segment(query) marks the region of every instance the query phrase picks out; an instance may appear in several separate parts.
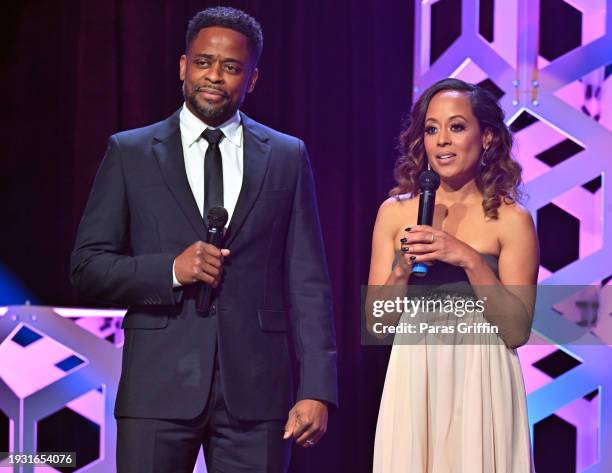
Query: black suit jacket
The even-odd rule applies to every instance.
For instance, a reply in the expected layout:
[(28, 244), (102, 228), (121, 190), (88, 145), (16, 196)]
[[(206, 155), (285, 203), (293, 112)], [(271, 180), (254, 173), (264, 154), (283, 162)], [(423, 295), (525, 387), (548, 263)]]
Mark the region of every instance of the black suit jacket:
[(172, 288), (172, 267), (174, 258), (193, 242), (206, 239), (206, 228), (188, 183), (182, 151), (178, 111), (163, 122), (113, 135), (95, 180), (78, 231), (71, 262), (71, 281), (82, 293), (108, 302), (129, 307), (123, 323), (125, 334), (122, 371), (115, 409), (116, 416), (163, 418), (192, 418), (201, 413), (207, 401), (216, 351), (220, 363), (222, 383), (228, 409), (239, 420), (285, 419), (293, 401), (288, 336), (291, 329), (299, 363), (298, 399), (318, 399), (337, 404), (336, 357), (329, 282), (310, 165), (303, 142), (259, 124), (242, 114), (244, 133), (244, 171), (242, 189), (223, 245), (232, 251), (225, 264), (224, 275), (211, 314), (202, 317), (195, 312), (196, 285)]

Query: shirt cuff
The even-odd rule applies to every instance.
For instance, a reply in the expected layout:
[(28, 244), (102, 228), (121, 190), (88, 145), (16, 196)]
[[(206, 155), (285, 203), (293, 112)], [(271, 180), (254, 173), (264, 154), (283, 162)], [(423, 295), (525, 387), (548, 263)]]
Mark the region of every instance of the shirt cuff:
[(175, 270), (175, 260), (174, 260), (172, 269), (173, 283), (173, 288), (179, 287), (183, 285), (177, 280)]

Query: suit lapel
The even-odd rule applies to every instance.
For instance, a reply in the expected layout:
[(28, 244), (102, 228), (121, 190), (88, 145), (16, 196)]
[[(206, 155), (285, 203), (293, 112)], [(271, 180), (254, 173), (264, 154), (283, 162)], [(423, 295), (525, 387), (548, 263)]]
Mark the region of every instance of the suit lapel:
[(206, 241), (206, 229), (189, 184), (186, 173), (179, 124), (179, 113), (178, 111), (163, 123), (153, 141), (153, 152), (157, 159), (164, 179), (169, 189), (178, 203), (181, 209), (193, 228), (199, 239)]
[(243, 126), (244, 147), (243, 160), (243, 180), (240, 193), (237, 202), (226, 236), (224, 246), (228, 248), (235, 238), (252, 208), (261, 188), (268, 166), (270, 150), (271, 148), (268, 142), (268, 137), (264, 130), (254, 121), (245, 115), (241, 113)]

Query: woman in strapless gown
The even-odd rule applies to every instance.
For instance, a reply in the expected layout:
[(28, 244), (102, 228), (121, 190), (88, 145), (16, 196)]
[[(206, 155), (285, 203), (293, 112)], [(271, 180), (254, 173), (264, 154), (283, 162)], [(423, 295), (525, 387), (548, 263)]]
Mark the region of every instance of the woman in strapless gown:
[[(446, 79), (431, 86), (414, 105), (409, 124), (400, 137), (402, 153), (396, 166), (397, 185), (380, 208), (374, 228), (369, 286), (387, 286), (399, 296), (424, 285), (448, 297), (482, 299), (484, 294), (495, 294), (494, 310), (487, 310), (478, 317), (500, 330), (497, 334), (461, 336), (455, 333), (441, 342), (437, 335), (426, 335), (418, 339), (396, 335), (390, 356), (376, 430), (373, 473), (533, 473), (525, 392), (519, 361), (515, 349), (526, 342), (530, 333), (534, 302), (534, 288), (539, 262), (537, 239), (531, 215), (519, 205), (520, 166), (511, 158), (512, 137), (503, 120), (503, 113), (493, 96), (479, 87), (454, 79)], [(440, 175), (441, 186), (437, 191), (433, 225), (417, 225), (419, 174), (428, 167)], [(429, 264), (426, 277), (416, 277), (410, 273), (415, 263)], [(420, 321), (404, 312), (398, 322)], [(457, 323), (453, 314), (447, 315), (447, 321)]]

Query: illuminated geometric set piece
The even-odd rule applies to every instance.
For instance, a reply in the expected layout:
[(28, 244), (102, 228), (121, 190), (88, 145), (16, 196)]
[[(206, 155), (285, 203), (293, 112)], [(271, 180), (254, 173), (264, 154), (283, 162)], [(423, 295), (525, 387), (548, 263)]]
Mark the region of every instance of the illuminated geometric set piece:
[[(70, 319), (59, 315), (50, 307), (16, 306), (0, 313), (0, 409), (9, 417), (12, 427), (9, 440), (9, 451), (37, 452), (37, 430), (39, 435), (55, 432), (57, 422), (67, 422), (85, 427), (81, 431), (94, 433), (98, 443), (99, 459), (91, 458), (86, 471), (105, 473), (115, 471), (116, 424), (112, 415), (121, 366), (121, 349), (90, 330), (86, 330)], [(61, 445), (61, 439), (47, 434), (46, 439), (53, 445)], [(57, 471), (49, 467), (38, 467), (35, 471)], [(24, 467), (22, 472), (33, 472), (34, 468)], [(79, 466), (88, 459), (77, 459)], [(100, 324), (106, 323), (106, 319), (99, 319)]]
[[(577, 471), (581, 471), (596, 462), (599, 454), (599, 446), (597, 440), (600, 409), (599, 402), (601, 394), (599, 390), (595, 390), (595, 395), (579, 397), (570, 403), (557, 410), (555, 414), (559, 419), (575, 427), (577, 433), (576, 450)], [(543, 368), (542, 363), (565, 352), (533, 335), (531, 344), (520, 349), (519, 350), (526, 391), (528, 395), (533, 392), (550, 383), (555, 379), (583, 363), (564, 353), (565, 358), (573, 360), (572, 362), (566, 361), (564, 373), (552, 373)], [(554, 369), (560, 368), (557, 361), (549, 366)]]
[[(567, 44), (560, 53), (548, 49), (556, 38), (543, 38), (544, 57), (540, 56), (540, 1), (512, 0), (494, 3), (492, 38), (485, 39), (479, 32), (479, 1), (462, 0), (460, 33), (445, 51), (435, 51), (436, 60), (431, 64), (432, 8), (437, 0), (415, 1), (414, 98), (436, 81), (446, 77), (457, 77), (477, 84), (489, 79), (503, 93), (500, 102), (509, 124), (528, 115), (535, 119), (515, 135), (515, 156), (522, 166), (528, 200), (525, 204), (536, 221), (537, 211), (551, 204), (579, 222), (577, 257), (540, 270), (540, 285), (582, 285), (597, 284), (612, 273), (612, 190), (608, 180), (612, 174), (612, 77), (605, 68), (612, 64), (612, 0), (566, 0), (567, 5), (556, 4), (571, 21), (580, 20), (581, 44)], [(546, 349), (556, 350), (556, 335), (570, 331), (577, 321), (561, 316), (552, 308), (573, 294), (558, 290), (555, 297), (538, 304), (533, 336), (541, 336), (543, 345), (534, 344), (519, 348), (528, 397), (529, 419), (533, 437), (533, 426), (554, 414), (577, 428), (576, 460), (579, 471), (612, 472), (612, 404), (612, 350), (600, 340), (609, 344), (611, 317), (606, 313), (599, 318), (599, 324), (592, 329), (592, 342), (562, 346), (563, 350), (580, 361), (580, 365), (553, 379), (531, 366), (546, 355)], [(567, 158), (555, 165), (555, 148), (567, 147), (567, 139), (577, 145)], [(553, 162), (537, 158), (550, 149)], [(599, 394), (590, 402), (583, 397), (595, 391)], [(598, 426), (589, 425), (590, 419), (600, 420)], [(594, 458), (598, 444), (602, 447)]]
[[(51, 451), (66, 451), (65, 446), (76, 438), (90, 446), (87, 458), (76, 456), (80, 470), (97, 473), (115, 473), (116, 427), (113, 411), (121, 367), (121, 350), (123, 342), (123, 331), (120, 326), (125, 310), (111, 310), (16, 306), (0, 308), (0, 411), (5, 412), (11, 425), (8, 451), (37, 451), (37, 433)], [(34, 468), (24, 467), (23, 473), (53, 473), (59, 471), (46, 465)], [(201, 449), (193, 473), (207, 473)], [(73, 426), (70, 438), (65, 435), (57, 437), (56, 432), (61, 432), (60, 426)], [(91, 442), (98, 442), (94, 457), (91, 456)], [(0, 468), (7, 463), (0, 461)]]
[[(67, 347), (51, 338), (39, 333), (26, 324), (20, 323), (15, 328), (0, 344), (0, 357), (3, 361), (0, 365), (0, 377), (8, 386), (18, 398), (22, 399), (66, 376), (72, 369), (76, 369), (84, 364), (83, 355), (79, 356)], [(16, 371), (15, 366), (20, 367)]]

